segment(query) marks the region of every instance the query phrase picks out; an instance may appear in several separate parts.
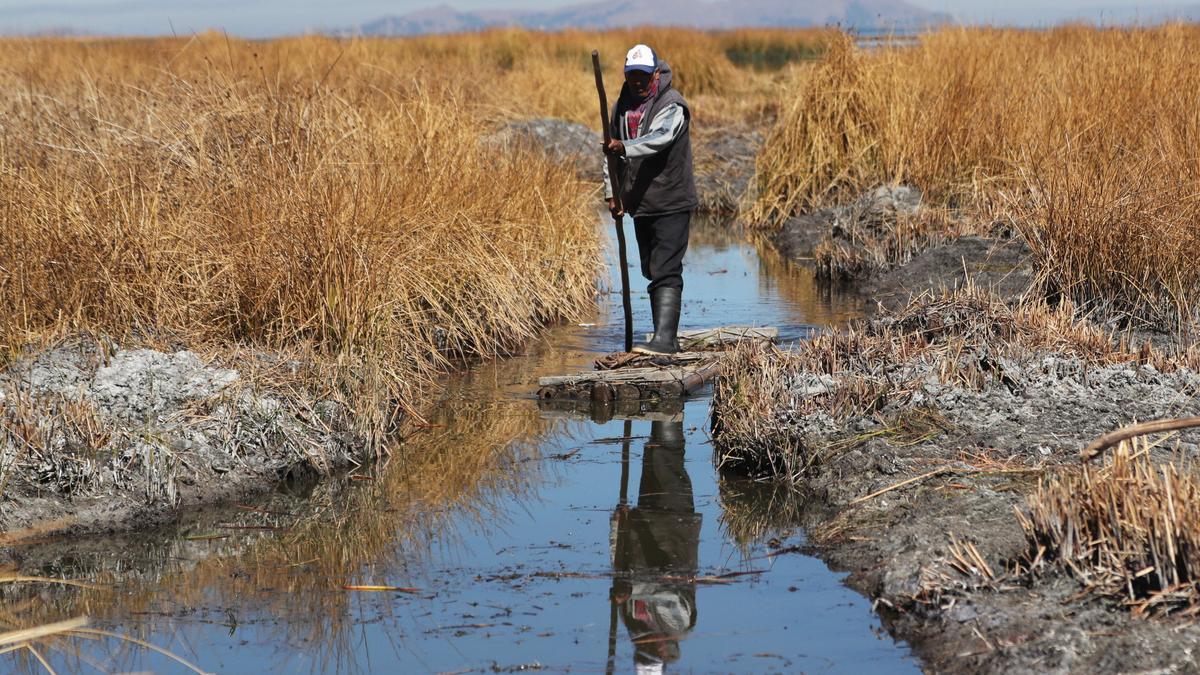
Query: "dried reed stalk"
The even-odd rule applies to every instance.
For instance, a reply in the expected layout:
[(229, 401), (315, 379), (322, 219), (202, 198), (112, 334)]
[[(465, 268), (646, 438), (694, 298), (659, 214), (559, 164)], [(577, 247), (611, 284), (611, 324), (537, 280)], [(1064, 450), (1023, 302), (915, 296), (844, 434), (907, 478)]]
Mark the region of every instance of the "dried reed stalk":
[(1200, 478), (1191, 462), (1182, 456), (1166, 464), (1151, 460), (1152, 444), (1142, 436), (1122, 441), (1101, 468), (1086, 465), (1043, 481), (1018, 516), (1030, 542), (1034, 569), (1051, 564), (1060, 566), (1094, 592), (1121, 599), (1139, 614), (1200, 614)]
[(937, 415), (904, 407), (932, 370), (941, 381), (976, 390), (1007, 380), (1006, 361), (1020, 362), (1039, 352), (1074, 356), (1089, 364), (1148, 363), (1164, 372), (1200, 366), (1200, 349), (1166, 352), (1145, 345), (1135, 348), (1074, 317), (1074, 308), (1067, 302), (1054, 309), (1034, 302), (1011, 306), (974, 287), (950, 293), (920, 296), (898, 311), (886, 311), (875, 319), (851, 324), (844, 332), (817, 336), (792, 350), (734, 351), (717, 382), (713, 404), (714, 436), (722, 465), (748, 467), (754, 472), (798, 481), (826, 455), (867, 439), (828, 437), (804, 438), (804, 421), (816, 419), (844, 420), (889, 409), (893, 417), (879, 433), (905, 443), (905, 439), (927, 440), (941, 433), (946, 424)]

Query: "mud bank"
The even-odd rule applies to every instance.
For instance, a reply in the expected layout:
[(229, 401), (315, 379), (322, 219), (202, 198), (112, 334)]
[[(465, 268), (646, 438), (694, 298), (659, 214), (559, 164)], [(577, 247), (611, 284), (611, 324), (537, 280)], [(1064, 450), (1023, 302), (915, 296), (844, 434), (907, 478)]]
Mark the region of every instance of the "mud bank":
[[(1032, 551), (1015, 514), (1042, 478), (1080, 463), (1079, 450), (1099, 435), (1130, 422), (1200, 414), (1200, 375), (1191, 359), (1115, 343), (1102, 331), (1050, 310), (1014, 308), (996, 297), (973, 292), (916, 302), (898, 312), (888, 311), (841, 334), (822, 336), (790, 353), (750, 354), (719, 391), (715, 407), (719, 452), (734, 465), (757, 459), (758, 470), (790, 473), (810, 501), (805, 518), (812, 545), (829, 564), (849, 572), (848, 583), (886, 610), (893, 635), (910, 642), (931, 671), (1026, 672), (1174, 671), (1194, 669), (1200, 627), (1191, 622), (1138, 620), (1116, 602), (1098, 598), (1059, 568), (1040, 575), (1008, 572)], [(1176, 440), (1183, 452), (1195, 453), (1200, 435), (1186, 432)], [(1175, 440), (1154, 451), (1165, 461)]]
[(850, 204), (817, 210), (788, 219), (771, 236), (772, 242), (785, 257), (812, 266), (820, 280), (871, 299), (892, 310), (900, 309), (912, 298), (928, 291), (955, 290), (970, 284), (989, 289), (1007, 301), (1026, 297), (1035, 277), (1028, 245), (1007, 227), (997, 224), (975, 222), (958, 215), (924, 206), (920, 192), (907, 186), (883, 186), (860, 196)]
[[(151, 349), (122, 349), (102, 339), (78, 338), (18, 358), (0, 373), (0, 473), (3, 477), (0, 531), (22, 530), (92, 532), (146, 527), (170, 520), (182, 510), (271, 489), (286, 477), (328, 475), (363, 458), (365, 443), (354, 432), (346, 408), (339, 403), (306, 395), (302, 390), (270, 386), (253, 378), (245, 367), (207, 362), (191, 351), (162, 352)], [(299, 364), (256, 364), (267, 368), (296, 369)]]

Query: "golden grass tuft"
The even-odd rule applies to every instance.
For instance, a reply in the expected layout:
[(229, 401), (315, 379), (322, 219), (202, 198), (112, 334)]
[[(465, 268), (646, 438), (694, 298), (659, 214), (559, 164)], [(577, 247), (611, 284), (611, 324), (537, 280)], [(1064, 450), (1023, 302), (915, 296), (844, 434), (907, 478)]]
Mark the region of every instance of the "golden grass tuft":
[(278, 351), (305, 344), (342, 374), (334, 385), (385, 399), (428, 379), (455, 357), (497, 355), (527, 339), (543, 324), (574, 316), (593, 301), (599, 254), (589, 190), (578, 184), (571, 170), (529, 152), (496, 153), (479, 140), (489, 130), (451, 88), (414, 77), (412, 68), (389, 69), (371, 61), (373, 46), (312, 38), (259, 44), (206, 36), (189, 41), (0, 43), (0, 109), (5, 131), (0, 146), (0, 270), (0, 342), (10, 348), (49, 333), (83, 330), (214, 347), (250, 345)]
[(795, 212), (850, 199), (879, 184), (906, 183), (921, 189), (931, 203), (964, 210), (983, 220), (1010, 219), (1033, 248), (1045, 291), (1170, 327), (1192, 321), (1200, 298), (1200, 270), (1191, 261), (1200, 239), (1194, 224), (1200, 216), (1200, 159), (1194, 151), (1200, 128), (1190, 93), (1200, 88), (1200, 56), (1194, 48), (1200, 27), (1173, 25), (1156, 28), (1109, 29), (1074, 27), (1037, 31), (950, 28), (921, 36), (913, 46), (862, 50), (847, 37), (832, 43), (824, 61), (809, 74), (794, 76), (784, 108), (759, 157), (753, 191), (745, 210), (746, 221), (774, 225)]
[(1031, 545), (1032, 566), (1035, 571), (1047, 565), (1060, 566), (1092, 591), (1120, 600), (1140, 615), (1197, 615), (1200, 611), (1200, 475), (1191, 461), (1181, 456), (1167, 463), (1154, 462), (1150, 456), (1156, 444), (1141, 437), (1120, 444), (1101, 468), (1085, 465), (1045, 480), (1028, 499), (1027, 511), (1017, 513)]

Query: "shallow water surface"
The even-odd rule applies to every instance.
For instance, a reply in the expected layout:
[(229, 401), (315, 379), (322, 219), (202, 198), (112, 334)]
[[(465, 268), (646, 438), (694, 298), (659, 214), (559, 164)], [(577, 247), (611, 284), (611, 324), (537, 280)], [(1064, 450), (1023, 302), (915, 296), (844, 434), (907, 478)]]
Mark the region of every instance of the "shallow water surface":
[[(334, 484), (290, 487), (257, 503), (199, 514), (162, 533), (94, 542), (64, 542), (30, 553), (29, 570), (105, 580), (105, 591), (56, 590), (44, 596), (47, 620), (89, 612), (99, 627), (135, 636), (213, 672), (504, 672), (528, 669), (589, 672), (905, 672), (918, 670), (906, 647), (889, 639), (867, 602), (817, 559), (789, 550), (804, 543), (798, 520), (802, 505), (785, 493), (717, 475), (707, 434), (708, 394), (657, 411), (607, 410), (599, 420), (567, 410), (542, 409), (532, 396), (538, 376), (575, 371), (620, 344), (619, 297), (597, 315), (582, 325), (555, 329), (521, 356), (480, 366), (454, 382), (431, 428), (400, 447), (389, 466)], [(802, 339), (816, 327), (860, 313), (857, 301), (823, 294), (810, 279), (717, 225), (699, 223), (694, 231), (685, 274), (684, 328), (745, 324), (780, 326), (785, 340)], [(143, 646), (111, 639), (65, 641), (45, 656), (65, 672), (101, 668), (181, 672), (184, 666)], [(634, 294), (640, 334), (650, 325), (644, 291)], [(400, 587), (389, 591), (346, 589), (366, 585)], [(10, 663), (36, 671), (26, 654)], [(635, 289), (644, 288), (634, 268)]]

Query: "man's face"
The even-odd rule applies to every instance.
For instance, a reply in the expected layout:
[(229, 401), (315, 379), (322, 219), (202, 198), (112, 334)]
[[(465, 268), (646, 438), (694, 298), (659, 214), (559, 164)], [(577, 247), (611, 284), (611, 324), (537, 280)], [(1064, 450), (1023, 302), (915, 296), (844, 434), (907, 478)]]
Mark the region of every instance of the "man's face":
[(638, 98), (645, 98), (649, 93), (654, 79), (658, 77), (657, 73), (648, 73), (636, 70), (632, 70), (625, 73), (625, 78), (631, 92)]

